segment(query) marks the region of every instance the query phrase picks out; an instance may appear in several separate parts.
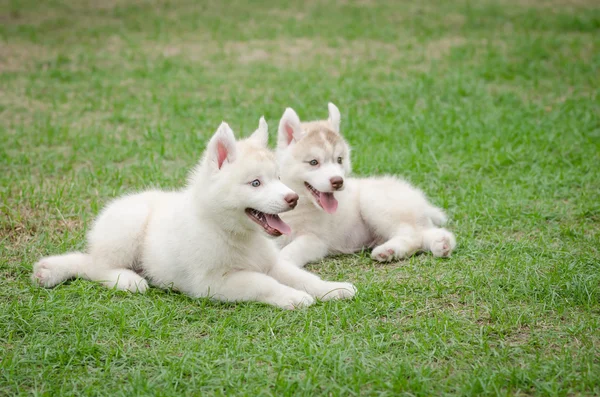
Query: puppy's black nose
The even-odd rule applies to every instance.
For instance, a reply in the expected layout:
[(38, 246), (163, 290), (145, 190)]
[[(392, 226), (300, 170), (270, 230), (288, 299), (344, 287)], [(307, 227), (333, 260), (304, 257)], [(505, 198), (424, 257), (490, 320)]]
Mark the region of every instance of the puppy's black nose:
[(291, 206), (289, 207), (295, 208), (297, 204), (299, 197), (296, 193), (289, 193), (291, 194), (287, 194), (284, 198), (286, 202)]
[(337, 177), (332, 177), (330, 180), (331, 185), (334, 190), (338, 190), (342, 188), (343, 184), (343, 181), (342, 177), (336, 176)]

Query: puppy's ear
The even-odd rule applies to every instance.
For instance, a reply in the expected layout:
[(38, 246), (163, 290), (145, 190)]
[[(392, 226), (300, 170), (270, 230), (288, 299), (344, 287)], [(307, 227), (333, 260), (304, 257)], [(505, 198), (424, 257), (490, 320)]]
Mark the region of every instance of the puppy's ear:
[(258, 128), (249, 138), (251, 140), (259, 145), (263, 147), (267, 147), (268, 141), (268, 125), (263, 116), (260, 118)]
[(302, 137), (303, 133), (299, 117), (296, 113), (292, 108), (287, 108), (284, 113), (281, 119), (279, 124), (278, 135), (278, 148), (285, 148), (293, 142), (298, 141)]
[(228, 163), (235, 161), (236, 155), (236, 140), (233, 132), (226, 122), (222, 122), (218, 129), (209, 142), (207, 146), (207, 158), (209, 163), (214, 170), (219, 170)]
[(341, 117), (340, 112), (336, 105), (330, 102), (328, 104), (329, 116), (328, 120), (333, 130), (339, 134), (340, 132), (340, 127)]

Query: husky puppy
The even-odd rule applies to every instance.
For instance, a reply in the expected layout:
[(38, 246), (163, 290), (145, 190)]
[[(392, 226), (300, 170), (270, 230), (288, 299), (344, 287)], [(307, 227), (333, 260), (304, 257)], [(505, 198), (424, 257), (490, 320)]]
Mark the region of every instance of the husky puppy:
[(277, 215), (295, 208), (299, 196), (281, 182), (274, 154), (267, 149), (268, 126), (262, 117), (258, 129), (247, 139), (236, 142), (233, 132), (226, 123), (222, 123), (208, 144), (203, 157), (190, 175), (187, 187), (175, 192), (152, 190), (119, 198), (111, 203), (100, 213), (88, 235), (88, 252), (45, 257), (34, 265), (32, 279), (43, 287), (52, 287), (67, 279), (79, 277), (100, 282), (107, 287), (136, 292), (144, 292), (150, 283), (160, 287), (173, 288), (193, 297), (208, 297), (224, 301), (258, 301), (287, 309), (311, 305), (316, 297), (324, 300), (353, 297), (355, 289), (351, 284), (327, 282), (308, 272), (278, 261), (275, 242), (264, 235), (277, 236), (290, 233), (290, 228)]
[(404, 180), (390, 176), (359, 178), (346, 177), (351, 171), (349, 146), (340, 134), (340, 112), (334, 104), (329, 103), (329, 120), (302, 123), (293, 109), (287, 107), (280, 121), (278, 136), (277, 158), (282, 170), (281, 180), (300, 195), (299, 204), (293, 212), (285, 214), (282, 218), (291, 226), (293, 233), (280, 241), (282, 248), (280, 256), (282, 260), (300, 267), (309, 262), (318, 260), (329, 254), (350, 253), (373, 247), (371, 258), (382, 262), (405, 258), (419, 251), (431, 251), (435, 256), (448, 257), (456, 244), (454, 234), (440, 227), (446, 222), (446, 216), (442, 210), (430, 204), (424, 194)]

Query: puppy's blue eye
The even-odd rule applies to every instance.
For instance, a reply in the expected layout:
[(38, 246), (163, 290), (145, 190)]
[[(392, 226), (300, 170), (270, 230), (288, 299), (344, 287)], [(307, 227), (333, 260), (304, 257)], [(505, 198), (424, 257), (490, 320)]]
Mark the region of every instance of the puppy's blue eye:
[(252, 186), (254, 187), (258, 187), (262, 184), (261, 183), (257, 178), (255, 181), (254, 179), (251, 183)]
[(317, 160), (315, 159), (312, 160), (308, 163), (312, 166), (315, 166), (319, 164)]

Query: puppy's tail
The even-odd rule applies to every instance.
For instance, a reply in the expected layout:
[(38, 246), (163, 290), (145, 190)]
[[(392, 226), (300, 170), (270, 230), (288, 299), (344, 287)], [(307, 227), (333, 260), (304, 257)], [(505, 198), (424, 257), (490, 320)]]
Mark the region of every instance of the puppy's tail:
[(69, 279), (79, 277), (88, 278), (85, 273), (90, 270), (92, 266), (92, 257), (88, 254), (77, 252), (74, 252), (61, 255), (45, 257), (38, 261), (33, 267), (33, 272), (31, 277), (34, 283), (47, 288), (51, 288)]
[(447, 220), (447, 217), (445, 213), (440, 209), (436, 207), (430, 206), (427, 211), (426, 214), (430, 219), (435, 226), (440, 227), (446, 224)]

